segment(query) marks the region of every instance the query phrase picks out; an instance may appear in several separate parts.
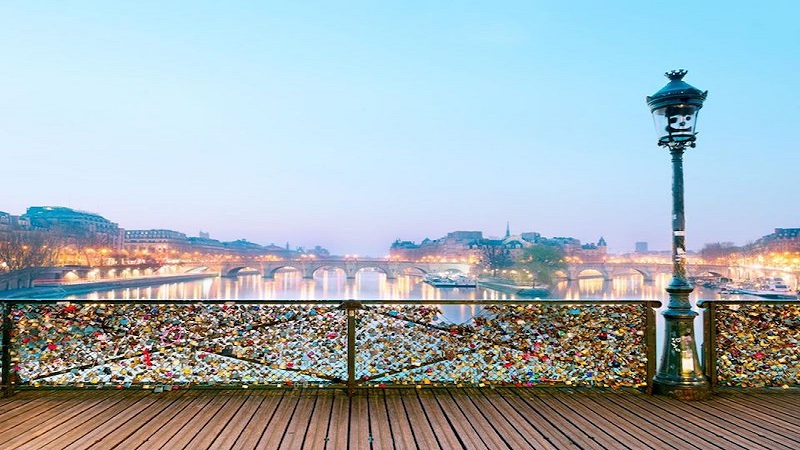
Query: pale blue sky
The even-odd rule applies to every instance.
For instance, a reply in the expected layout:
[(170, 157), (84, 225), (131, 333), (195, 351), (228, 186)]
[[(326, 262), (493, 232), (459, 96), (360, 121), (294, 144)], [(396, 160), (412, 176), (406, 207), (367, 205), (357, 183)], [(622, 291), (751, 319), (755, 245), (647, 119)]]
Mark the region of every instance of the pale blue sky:
[(645, 98), (666, 84), (665, 70), (688, 68), (687, 82), (710, 93), (698, 120), (698, 146), (685, 155), (688, 248), (697, 250), (708, 241), (731, 241), (741, 245), (781, 227), (800, 227), (797, 132), (800, 76), (800, 3), (792, 1), (636, 2), (507, 2), (405, 1), (394, 2), (7, 1), (0, 4), (0, 153), (3, 170), (2, 211), (20, 215), (29, 205), (60, 205), (98, 212), (126, 228), (171, 228), (194, 236), (201, 228), (222, 241), (243, 238), (263, 244), (322, 245), (337, 253), (384, 255), (393, 239), (437, 238), (452, 230), (477, 230), (500, 236), (510, 220), (512, 232), (537, 231), (547, 236), (572, 236), (589, 243), (604, 235), (612, 252), (632, 251), (634, 241), (648, 241), (653, 249), (670, 248), (670, 165), (668, 151), (658, 148)]

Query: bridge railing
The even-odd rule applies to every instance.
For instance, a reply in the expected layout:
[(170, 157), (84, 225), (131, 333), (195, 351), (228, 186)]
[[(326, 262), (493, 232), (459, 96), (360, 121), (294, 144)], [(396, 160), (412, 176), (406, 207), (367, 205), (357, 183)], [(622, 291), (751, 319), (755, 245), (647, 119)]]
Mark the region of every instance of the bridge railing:
[(703, 349), (706, 374), (714, 390), (724, 387), (798, 387), (800, 383), (800, 300), (700, 300), (697, 305), (704, 309), (704, 342)]
[[(655, 368), (655, 309), (661, 305), (659, 301), (507, 301), (415, 300), (309, 301), (211, 300), (103, 301), (2, 300), (2, 385), (8, 395), (13, 389), (43, 387), (88, 387), (166, 389), (194, 386), (278, 387), (300, 385), (349, 388), (396, 386), (526, 386), (557, 385), (640, 388), (649, 391)], [(452, 323), (442, 312), (448, 308), (466, 308), (475, 314), (463, 323)]]

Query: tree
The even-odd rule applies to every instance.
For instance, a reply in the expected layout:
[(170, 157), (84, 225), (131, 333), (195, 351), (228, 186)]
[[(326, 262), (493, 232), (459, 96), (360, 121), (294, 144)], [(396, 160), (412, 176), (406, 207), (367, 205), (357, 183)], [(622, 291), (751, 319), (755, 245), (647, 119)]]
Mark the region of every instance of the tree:
[(705, 260), (710, 261), (727, 258), (731, 255), (742, 251), (742, 248), (736, 246), (731, 242), (718, 242), (714, 243), (707, 243), (700, 252), (701, 257)]
[(13, 230), (0, 235), (0, 267), (13, 271), (37, 267), (54, 266), (57, 260), (59, 248), (59, 242), (53, 234), (43, 231)]
[(552, 284), (555, 273), (560, 270), (565, 270), (567, 266), (564, 256), (564, 252), (560, 247), (541, 244), (537, 244), (530, 247), (524, 248), (516, 261), (516, 265), (519, 269), (530, 271), (534, 277), (532, 284), (539, 282), (547, 284)]
[(492, 271), (492, 276), (496, 276), (498, 270), (513, 266), (513, 260), (509, 249), (502, 244), (502, 241), (484, 239), (477, 242), (477, 247), (481, 264), (486, 268)]

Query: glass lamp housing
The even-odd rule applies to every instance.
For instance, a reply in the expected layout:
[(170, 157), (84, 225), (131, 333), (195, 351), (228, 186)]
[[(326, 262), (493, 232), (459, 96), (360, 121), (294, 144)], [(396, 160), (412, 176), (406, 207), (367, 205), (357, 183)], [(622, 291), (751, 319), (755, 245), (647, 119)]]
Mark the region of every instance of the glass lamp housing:
[(652, 111), (655, 127), (660, 145), (667, 145), (670, 143), (677, 143), (690, 141), (694, 140), (696, 124), (699, 110), (697, 106), (682, 104), (673, 106), (666, 106)]
[(658, 145), (663, 146), (682, 147), (689, 146), (693, 147), (696, 133), (696, 125), (698, 114), (707, 95), (707, 91), (702, 91), (688, 84), (682, 80), (688, 71), (680, 69), (668, 72), (664, 75), (669, 78), (670, 82), (655, 94), (647, 98), (647, 103), (651, 110), (658, 138)]

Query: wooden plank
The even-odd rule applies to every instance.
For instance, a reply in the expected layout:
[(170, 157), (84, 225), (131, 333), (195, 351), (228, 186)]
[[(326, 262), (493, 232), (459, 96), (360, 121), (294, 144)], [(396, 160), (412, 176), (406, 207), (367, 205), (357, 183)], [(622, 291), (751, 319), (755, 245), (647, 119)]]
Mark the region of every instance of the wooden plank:
[[(412, 449), (417, 447), (415, 440), (414, 433), (403, 403), (400, 392), (396, 389), (383, 390), (387, 413), (387, 422), (391, 428), (391, 432), (394, 439), (396, 449)], [(432, 447), (422, 447), (426, 449)]]
[(519, 416), (524, 418), (530, 425), (533, 431), (555, 446), (560, 449), (575, 448), (581, 448), (571, 437), (567, 435), (563, 429), (550, 422), (549, 419), (530, 407), (518, 394), (516, 389), (495, 389), (500, 393), (498, 401), (499, 402), (501, 398), (504, 403), (498, 403), (505, 410), (506, 406), (516, 412)]
[[(738, 445), (751, 450), (766, 449), (771, 448), (762, 442), (757, 436), (749, 435), (740, 429), (731, 429), (720, 424), (719, 415), (706, 415), (692, 406), (693, 402), (685, 402), (662, 396), (656, 397), (642, 396), (642, 400), (665, 411), (669, 411), (683, 422), (704, 423), (704, 427), (697, 434), (707, 434), (707, 438), (727, 448), (733, 448)], [(723, 415), (728, 414), (723, 411)]]
[(9, 419), (17, 416), (21, 413), (32, 409), (45, 403), (51, 405), (59, 400), (64, 401), (72, 395), (75, 391), (55, 390), (42, 390), (38, 391), (25, 391), (18, 393), (12, 397), (4, 398), (2, 404), (0, 404), (0, 425)]
[(662, 398), (663, 403), (677, 410), (679, 415), (692, 422), (706, 423), (705, 428), (719, 437), (751, 449), (765, 448), (785, 448), (790, 449), (799, 448), (798, 443), (787, 445), (782, 437), (766, 430), (756, 428), (755, 432), (747, 425), (747, 421), (738, 419), (728, 410), (718, 411), (714, 413), (708, 412), (703, 405), (716, 403), (715, 398), (705, 402), (684, 402), (667, 398)]
[[(704, 402), (681, 402), (665, 397), (653, 397), (632, 393), (550, 389), (396, 389), (360, 391), (352, 400), (340, 391), (235, 390), (212, 391), (192, 390), (154, 394), (143, 391), (27, 391), (4, 403), (13, 414), (0, 413), (0, 449), (87, 448), (161, 448), (212, 448), (216, 450), (266, 448), (275, 441), (287, 448), (332, 449), (368, 449), (395, 448), (445, 449), (470, 448), (569, 448), (576, 443), (585, 448), (602, 448), (616, 442), (616, 448), (748, 448), (800, 448), (800, 426), (791, 419), (800, 396), (792, 393), (724, 393)], [(586, 434), (607, 433), (609, 439), (593, 441)]]
[(169, 421), (176, 416), (193, 401), (199, 395), (198, 391), (187, 390), (189, 391), (174, 391), (166, 393), (157, 394), (153, 394), (160, 402), (167, 405), (159, 410), (154, 409), (147, 412), (151, 413), (137, 418), (127, 430), (119, 432), (121, 438), (123, 438), (117, 446), (115, 450), (128, 450), (137, 448), (148, 440), (152, 435), (161, 433), (161, 429), (168, 425)]
[[(230, 392), (222, 392), (217, 397), (227, 397), (227, 401), (215, 414), (213, 412), (206, 425), (195, 422), (195, 425), (189, 424), (188, 426), (193, 427), (202, 426), (202, 432), (196, 433), (189, 442), (184, 445), (184, 448), (195, 450), (215, 448), (215, 450), (221, 448), (215, 443), (220, 436), (228, 426), (248, 399), (250, 395), (251, 391), (243, 389)], [(167, 443), (168, 448), (178, 448), (170, 443)], [(211, 403), (208, 408), (212, 408)], [(176, 442), (183, 442), (179, 440)]]
[[(749, 433), (752, 439), (759, 441), (766, 440), (791, 448), (800, 448), (800, 427), (792, 421), (788, 421), (783, 411), (768, 408), (754, 407), (752, 400), (743, 405), (740, 398), (725, 398), (716, 397), (709, 402), (694, 402), (691, 406), (704, 412), (704, 416), (726, 428), (738, 430)], [(767, 422), (772, 425), (764, 429), (763, 422)], [(720, 410), (724, 411), (724, 414), (720, 414)]]
[(610, 411), (600, 407), (591, 408), (590, 394), (582, 394), (566, 393), (562, 391), (550, 391), (542, 393), (549, 396), (553, 402), (559, 402), (576, 415), (591, 424), (592, 428), (600, 429), (621, 443), (624, 448), (662, 448), (663, 444), (651, 437), (649, 433), (641, 433), (641, 428), (630, 425)]
[(437, 437), (437, 430), (434, 430), (415, 392), (404, 389), (396, 389), (395, 391), (402, 401), (404, 409), (408, 418), (417, 448), (426, 450), (431, 449), (441, 449), (441, 443)]
[(327, 431), (328, 442), (324, 449), (329, 450), (345, 450), (349, 448), (348, 438), (349, 440), (350, 414), (350, 397), (339, 390), (336, 390), (333, 399), (333, 405)]
[(349, 424), (349, 448), (357, 450), (370, 450), (372, 438), (369, 426), (368, 401), (364, 391), (360, 391), (351, 397), (350, 405)]
[(306, 437), (303, 444), (303, 449), (316, 450), (324, 450), (328, 441), (328, 429), (332, 413), (331, 413), (335, 391), (328, 389), (316, 389), (316, 403), (312, 414), (309, 421), (310, 425), (306, 433)]
[(244, 399), (242, 404), (219, 433), (216, 439), (211, 444), (209, 448), (224, 450), (231, 449), (236, 441), (244, 432), (244, 430), (264, 400), (266, 396), (261, 392), (250, 390)]
[(626, 448), (625, 444), (609, 434), (601, 428), (593, 427), (590, 421), (580, 415), (575, 413), (559, 402), (549, 400), (547, 391), (521, 390), (520, 395), (531, 407), (540, 409), (543, 414), (547, 415), (553, 423), (557, 423), (566, 429), (573, 430), (573, 437), (577, 440), (583, 441), (585, 446), (593, 448), (606, 448), (611, 449)]
[(694, 449), (701, 450), (701, 448), (678, 438), (674, 435), (646, 418), (636, 414), (630, 409), (619, 405), (611, 400), (609, 395), (593, 395), (585, 397), (589, 402), (589, 407), (596, 411), (615, 416), (613, 420), (619, 424), (625, 423), (631, 429), (635, 431), (638, 436), (645, 436), (653, 439), (658, 443), (660, 448), (671, 448), (679, 450), (685, 450)]
[(448, 422), (455, 432), (461, 444), (467, 448), (473, 449), (489, 449), (489, 445), (483, 441), (483, 436), (477, 432), (471, 420), (465, 416), (446, 389), (433, 389), (432, 392), (438, 403), (444, 418)]
[(372, 450), (390, 450), (395, 448), (395, 442), (389, 422), (387, 409), (384, 397), (384, 393), (381, 390), (371, 389), (366, 391), (368, 402), (368, 410), (370, 421), (370, 428), (372, 435)]
[[(453, 388), (448, 390), (448, 393), (465, 416), (470, 422), (484, 443), (490, 448), (517, 448), (524, 443), (527, 444), (521, 437), (519, 433), (508, 428), (505, 419), (496, 414), (495, 410), (491, 408), (484, 410), (478, 408), (476, 404), (471, 398), (473, 394), (472, 392), (467, 393), (462, 389)], [(514, 441), (514, 445), (510, 444)]]
[(450, 449), (465, 448), (464, 444), (459, 437), (457, 432), (448, 421), (434, 395), (430, 390), (424, 389), (417, 389), (416, 394), (423, 411), (431, 427), (435, 433), (440, 446), (445, 449)]
[(495, 429), (497, 433), (504, 437), (505, 444), (514, 449), (529, 448), (552, 449), (556, 448), (551, 442), (545, 439), (533, 429), (531, 425), (502, 399), (502, 394), (498, 394), (494, 389), (465, 388), (460, 391), (467, 401), (471, 402), (477, 410)]
[[(85, 449), (94, 446), (98, 448), (110, 448), (119, 443), (130, 432), (126, 430), (136, 429), (131, 424), (141, 413), (150, 408), (162, 409), (169, 404), (156, 396), (151, 394), (134, 394), (130, 393), (120, 403), (125, 405), (125, 409), (116, 414), (104, 417), (95, 418), (95, 426), (79, 439), (64, 447), (57, 447), (61, 445), (57, 441), (51, 442), (48, 446), (56, 448), (73, 449)], [(147, 413), (152, 414), (152, 409)]]
[(775, 394), (750, 394), (742, 397), (741, 401), (749, 404), (753, 404), (766, 407), (775, 410), (781, 411), (782, 414), (786, 414), (785, 418), (794, 423), (800, 421), (800, 396), (796, 393), (783, 395)]
[(523, 401), (527, 404), (529, 410), (533, 411), (541, 417), (550, 427), (554, 427), (562, 432), (569, 441), (578, 447), (583, 448), (601, 448), (604, 446), (608, 448), (620, 448), (619, 443), (613, 443), (589, 427), (588, 430), (584, 423), (580, 423), (572, 417), (565, 416), (563, 412), (563, 408), (554, 407), (541, 399), (535, 394), (533, 389), (522, 389), (513, 392)]
[(204, 391), (183, 411), (182, 421), (176, 421), (172, 427), (162, 429), (160, 434), (154, 439), (148, 440), (148, 444), (156, 448), (172, 449), (185, 448), (189, 441), (198, 435), (205, 436), (206, 432), (206, 427), (209, 422), (230, 399), (230, 394), (211, 391)]
[(187, 428), (187, 424), (191, 422), (198, 414), (201, 414), (214, 399), (214, 392), (200, 391), (192, 391), (191, 395), (181, 409), (172, 416), (166, 418), (154, 432), (145, 436), (137, 435), (138, 440), (144, 438), (140, 445), (145, 448), (162, 448), (168, 442), (178, 435), (187, 434), (192, 436), (198, 431), (191, 428)]
[[(210, 397), (210, 401), (205, 406), (199, 410), (182, 425), (181, 429), (187, 432), (178, 432), (162, 444), (162, 448), (168, 449), (187, 448), (189, 442), (198, 437), (204, 439), (210, 432), (212, 440), (218, 436), (209, 425), (215, 416), (223, 417), (221, 411), (232, 398), (231, 394), (227, 392), (207, 391), (203, 393), (203, 397)], [(193, 430), (191, 433), (187, 430)]]
[(272, 450), (277, 449), (284, 437), (294, 412), (301, 397), (300, 391), (295, 390), (285, 392), (282, 402), (278, 406), (274, 414), (263, 433), (255, 448), (260, 449)]
[(299, 397), (297, 405), (287, 425), (285, 434), (278, 447), (271, 447), (269, 448), (292, 449), (298, 449), (302, 448), (311, 424), (311, 421), (317, 400), (316, 389), (304, 389), (299, 392)]
[(273, 391), (272, 390), (259, 392), (264, 398), (242, 431), (241, 435), (237, 438), (231, 448), (235, 450), (249, 450), (255, 448), (258, 443), (268, 428), (270, 423), (281, 407), (282, 403), (293, 401), (285, 395), (290, 391), (284, 390)]
[[(108, 395), (91, 395), (97, 392), (83, 391), (67, 402), (58, 414), (44, 421), (34, 421), (33, 427), (10, 439), (4, 439), (0, 444), (0, 448), (9, 448), (20, 449), (27, 448), (39, 450), (47, 443), (70, 431), (76, 430), (79, 425), (85, 422), (86, 418), (91, 418), (120, 401), (121, 397), (118, 391), (108, 393)], [(10, 433), (4, 433), (4, 437), (10, 435)]]
[[(131, 405), (137, 402), (142, 396), (147, 394), (140, 391), (134, 394), (125, 395), (116, 395), (114, 400), (97, 406), (74, 417), (67, 423), (62, 422), (59, 426), (50, 431), (47, 436), (39, 439), (30, 448), (43, 449), (63, 449), (72, 443), (84, 437), (87, 432), (92, 432), (95, 425), (102, 424), (121, 413)], [(105, 392), (93, 392), (92, 395), (106, 397)], [(19, 448), (26, 448), (30, 443)]]
[(34, 395), (34, 392), (25, 392), (30, 395), (17, 394), (20, 395), (16, 402), (6, 404), (7, 410), (0, 414), (0, 441), (4, 433), (8, 432), (18, 427), (33, 426), (46, 420), (55, 415), (59, 414), (66, 403), (70, 398), (74, 397), (74, 392), (69, 393), (62, 391), (54, 391), (51, 396), (49, 393), (41, 393), (45, 395)]
[[(639, 398), (632, 398), (626, 395), (619, 395), (606, 397), (622, 408), (627, 408), (633, 413), (642, 418), (642, 424), (650, 423), (652, 427), (646, 427), (645, 431), (655, 428), (663, 429), (682, 441), (686, 443), (687, 448), (709, 449), (714, 448), (726, 449), (722, 442), (696, 424), (684, 420), (658, 408), (654, 408), (646, 402), (642, 402)], [(734, 448), (742, 448), (738, 446)]]
[[(797, 424), (800, 420), (800, 401), (795, 404), (794, 402), (781, 400), (778, 398), (787, 399), (795, 396), (788, 395), (781, 396), (775, 395), (719, 395), (714, 397), (715, 400), (735, 408), (739, 410), (752, 412), (761, 416), (772, 416), (776, 421), (780, 421), (790, 425)], [(800, 395), (795, 395), (799, 401)]]

